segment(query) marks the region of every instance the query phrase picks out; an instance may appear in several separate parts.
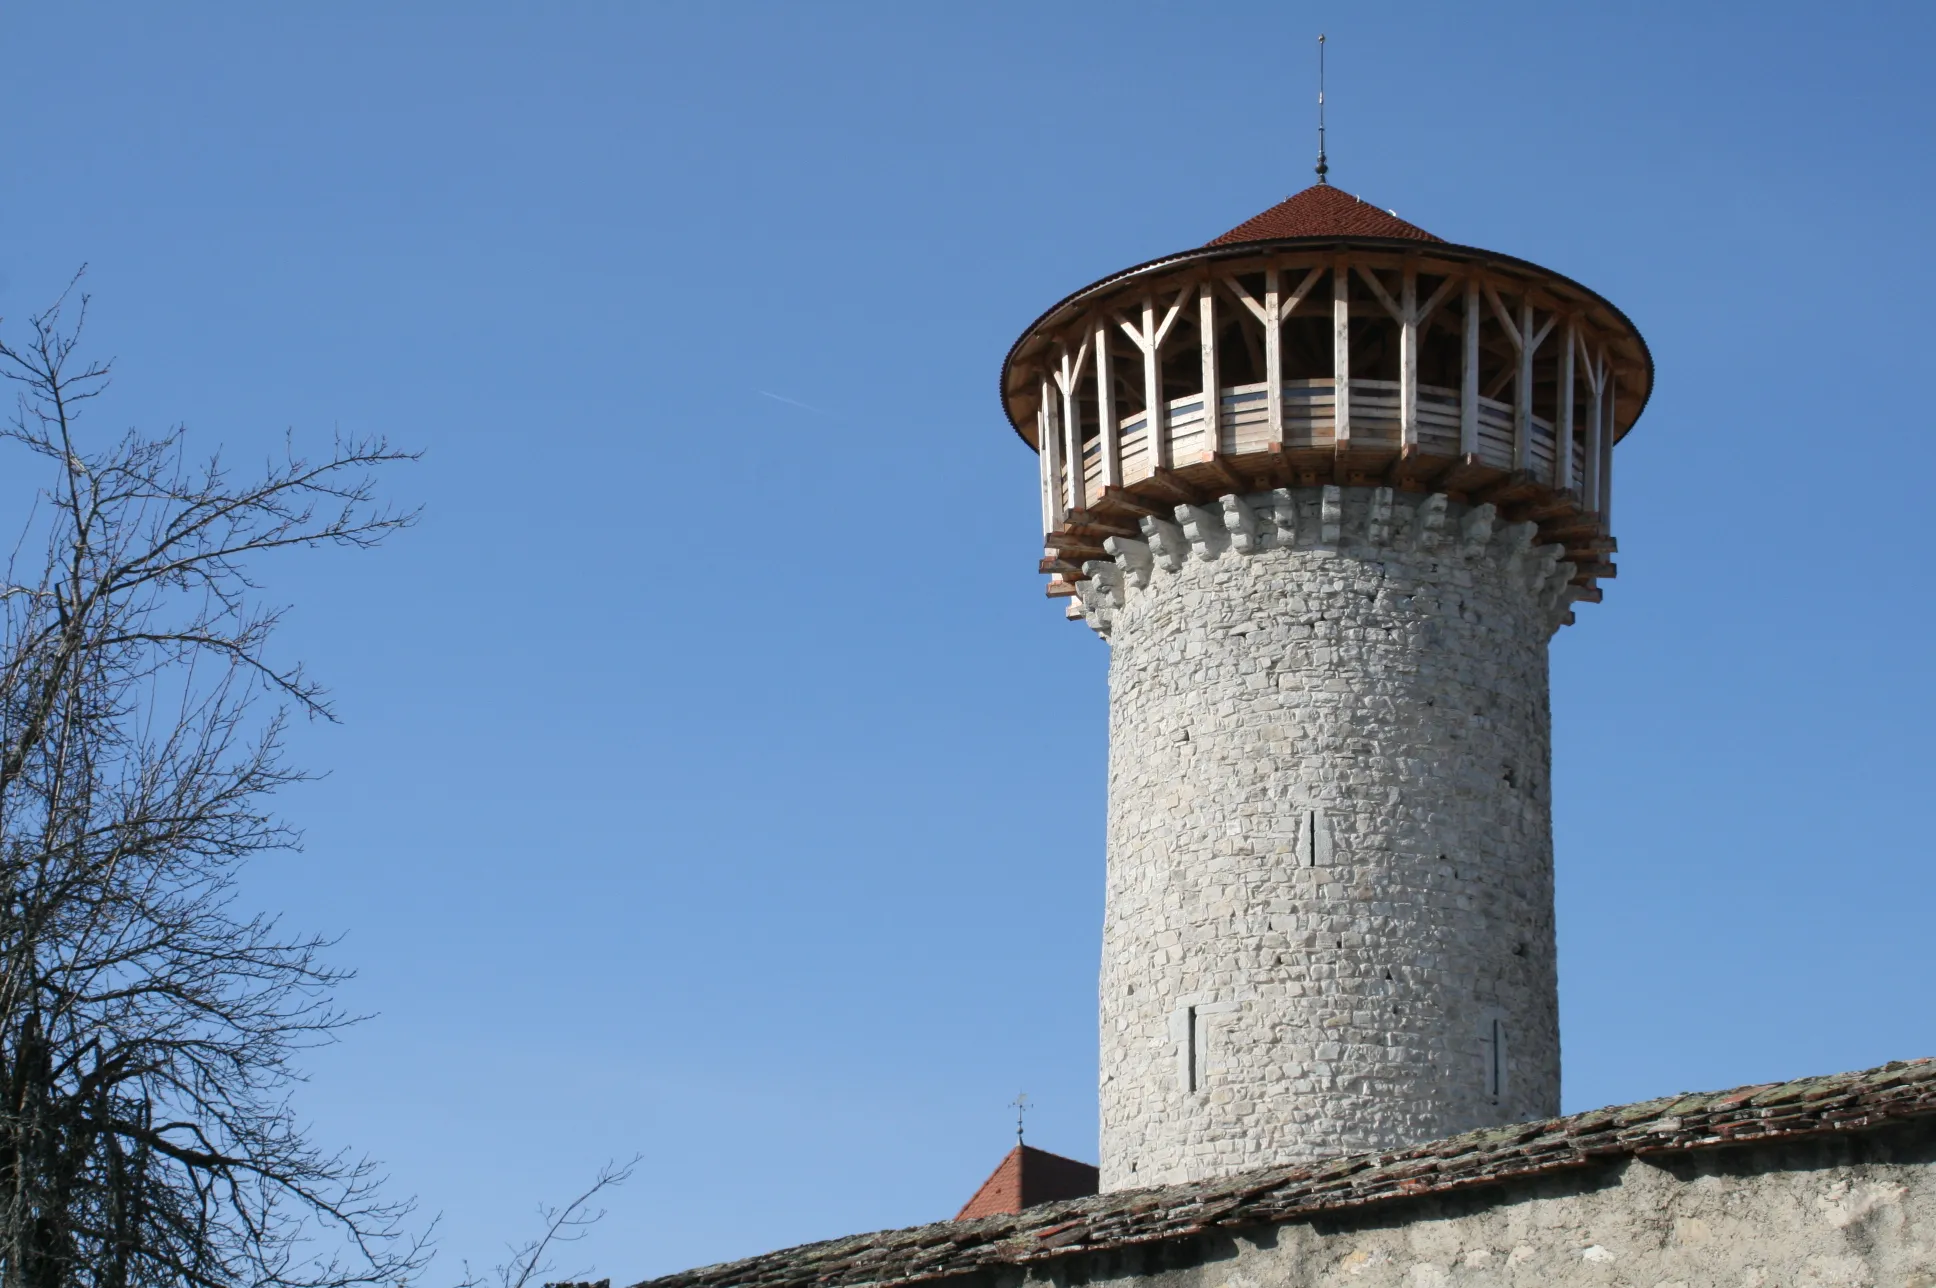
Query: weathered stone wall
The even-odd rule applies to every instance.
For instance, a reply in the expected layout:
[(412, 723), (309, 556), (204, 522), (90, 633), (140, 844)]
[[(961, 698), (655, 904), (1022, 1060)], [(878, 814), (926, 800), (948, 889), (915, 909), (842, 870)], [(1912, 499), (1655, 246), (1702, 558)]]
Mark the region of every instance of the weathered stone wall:
[(1443, 1196), (1385, 1203), (1324, 1218), (1135, 1247), (972, 1277), (989, 1288), (1015, 1288), (1026, 1283), (1125, 1288), (1713, 1288), (1933, 1288), (1936, 1274), (1936, 1133), (1927, 1122), (1907, 1128), (1745, 1148), (1705, 1150), (1655, 1161), (1632, 1159)]
[(1380, 1149), (1558, 1113), (1559, 1065), (1550, 836), (1547, 641), (1569, 607), (1559, 547), (1531, 548), (1533, 524), (1500, 525), (1491, 508), (1376, 489), (1322, 487), (1226, 498), (1221, 507), (1178, 507), (1177, 522), (1144, 520), (1145, 541), (1110, 540), (1115, 563), (1089, 564), (1082, 609), (1112, 648), (1107, 900), (1101, 980), (1101, 1171), (1104, 1190), (1171, 1183), (1355, 1150)]

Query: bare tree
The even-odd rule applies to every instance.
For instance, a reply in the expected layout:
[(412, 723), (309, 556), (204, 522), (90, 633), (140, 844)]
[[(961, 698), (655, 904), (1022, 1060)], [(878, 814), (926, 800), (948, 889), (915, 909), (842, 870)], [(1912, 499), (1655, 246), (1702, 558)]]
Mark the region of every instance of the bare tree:
[[(458, 1288), (528, 1288), (532, 1281), (556, 1269), (549, 1258), (556, 1247), (578, 1241), (607, 1214), (603, 1209), (592, 1211), (590, 1204), (605, 1190), (618, 1187), (630, 1178), (641, 1159), (636, 1155), (624, 1164), (606, 1162), (586, 1190), (563, 1206), (540, 1205), (538, 1213), (541, 1230), (538, 1236), (524, 1243), (507, 1247), (509, 1257), (488, 1275), (476, 1274), (467, 1264)], [(609, 1288), (609, 1279), (595, 1283), (569, 1282), (546, 1284), (543, 1288)], [(574, 1272), (573, 1279), (587, 1272)]]
[(19, 344), (0, 344), (0, 369), (21, 395), (3, 438), (45, 467), (48, 479), (0, 589), (0, 1286), (14, 1288), (278, 1285), (328, 1287), (405, 1278), (423, 1261), (423, 1245), (404, 1233), (409, 1206), (384, 1199), (372, 1163), (313, 1145), (287, 1102), (297, 1054), (351, 1021), (329, 999), (343, 976), (321, 960), (328, 943), (237, 907), (234, 880), (250, 856), (293, 847), (298, 837), (270, 812), (268, 797), (306, 775), (283, 760), (282, 733), (289, 715), (332, 718), (321, 689), (267, 651), (279, 612), (259, 603), (252, 570), (258, 557), (291, 548), (374, 545), (414, 519), (376, 501), (372, 473), (407, 456), (380, 439), (340, 440), (318, 461), (285, 452), (258, 472), (239, 478), (218, 457), (191, 463), (181, 432), (84, 440), (75, 417), (106, 386), (110, 366), (76, 357), (88, 299), (71, 288), (51, 310), (32, 318)]

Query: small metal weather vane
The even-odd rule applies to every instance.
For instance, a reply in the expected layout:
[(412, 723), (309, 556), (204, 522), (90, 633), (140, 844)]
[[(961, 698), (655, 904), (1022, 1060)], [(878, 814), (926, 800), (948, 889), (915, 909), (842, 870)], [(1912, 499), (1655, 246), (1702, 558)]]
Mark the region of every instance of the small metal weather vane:
[(1319, 72), (1318, 103), (1318, 154), (1315, 168), (1319, 184), (1328, 185), (1328, 165), (1325, 146), (1325, 35), (1321, 32), (1318, 38)]
[(1021, 1092), (1009, 1106), (1017, 1111), (1016, 1128), (1018, 1146), (1022, 1144), (1024, 1132), (1024, 1116), (1026, 1111), (1028, 1098), (1026, 1092)]

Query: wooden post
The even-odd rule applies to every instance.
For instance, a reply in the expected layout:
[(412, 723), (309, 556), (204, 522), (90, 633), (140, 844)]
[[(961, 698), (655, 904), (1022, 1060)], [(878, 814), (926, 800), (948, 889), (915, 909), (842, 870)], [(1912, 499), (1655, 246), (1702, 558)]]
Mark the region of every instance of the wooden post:
[(1466, 279), (1464, 319), (1464, 360), (1461, 386), (1460, 457), (1464, 457), (1478, 453), (1479, 357), (1480, 353), (1479, 336), (1481, 323), (1479, 279), (1476, 273)]
[(1597, 388), (1591, 390), (1588, 412), (1587, 436), (1582, 503), (1589, 511), (1598, 512), (1600, 499), (1601, 447), (1604, 394)]
[(1217, 355), (1217, 336), (1214, 280), (1207, 278), (1200, 287), (1199, 306), (1199, 326), (1201, 341), (1201, 363), (1204, 409), (1207, 440), (1215, 450), (1221, 450), (1221, 394)]
[(1070, 509), (1082, 509), (1086, 503), (1086, 480), (1084, 476), (1079, 406), (1076, 397), (1082, 371), (1088, 357), (1091, 339), (1085, 331), (1078, 353), (1072, 359), (1065, 344), (1061, 347), (1059, 371), (1054, 372), (1055, 382), (1061, 393), (1060, 437), (1066, 472), (1066, 503)]
[(1154, 459), (1166, 469), (1170, 464), (1171, 452), (1165, 417), (1165, 407), (1161, 377), (1160, 355), (1154, 297), (1146, 294), (1142, 306), (1143, 332), (1146, 339), (1143, 346), (1146, 411), (1146, 433), (1152, 445), (1161, 444), (1160, 455)]
[(1585, 449), (1582, 503), (1589, 511), (1598, 512), (1601, 500), (1602, 447), (1605, 380), (1605, 352), (1603, 346), (1597, 357), (1586, 350), (1585, 339), (1579, 339), (1589, 389), (1587, 437)]
[(1040, 430), (1047, 499), (1047, 532), (1053, 532), (1061, 527), (1065, 514), (1063, 498), (1065, 490), (1062, 475), (1062, 440), (1050, 378), (1046, 374), (1041, 382)]
[(1553, 485), (1561, 491), (1572, 487), (1572, 466), (1574, 447), (1574, 359), (1578, 330), (1576, 318), (1569, 316), (1566, 323), (1560, 360), (1558, 403), (1555, 426), (1554, 472)]
[(1350, 435), (1350, 318), (1349, 307), (1350, 285), (1350, 264), (1344, 257), (1338, 257), (1333, 268), (1334, 339), (1334, 450), (1341, 451), (1348, 447)]
[(1598, 508), (1604, 524), (1611, 530), (1611, 504), (1614, 442), (1617, 436), (1617, 375), (1609, 368), (1605, 380), (1607, 395), (1607, 413), (1602, 435), (1600, 481), (1601, 500)]
[(1062, 427), (1065, 459), (1068, 463), (1068, 489), (1067, 504), (1070, 509), (1083, 509), (1086, 504), (1086, 480), (1080, 428), (1080, 411), (1074, 396), (1074, 387), (1064, 389), (1062, 396)]
[(1054, 531), (1056, 525), (1054, 500), (1055, 486), (1050, 474), (1049, 429), (1048, 423), (1046, 382), (1044, 382), (1044, 395), (1037, 411), (1037, 429), (1038, 465), (1042, 519), (1042, 528), (1045, 538)]
[(1400, 401), (1401, 446), (1414, 447), (1418, 442), (1418, 373), (1419, 313), (1417, 295), (1417, 268), (1408, 261), (1403, 268), (1400, 306), (1401, 312)]
[(1142, 304), (1142, 322), (1140, 328), (1123, 318), (1118, 318), (1119, 327), (1138, 346), (1144, 357), (1145, 421), (1153, 467), (1168, 468), (1171, 464), (1171, 446), (1166, 429), (1166, 408), (1161, 379), (1161, 348), (1192, 288), (1186, 284), (1177, 294), (1160, 323), (1157, 319), (1154, 295), (1145, 295)]
[(1514, 437), (1513, 470), (1524, 471), (1530, 466), (1531, 410), (1533, 383), (1533, 347), (1528, 341), (1532, 334), (1534, 311), (1532, 304), (1522, 296), (1518, 326), (1519, 343), (1518, 350), (1519, 363), (1515, 381), (1515, 402), (1513, 423)]
[(1102, 481), (1105, 488), (1120, 488), (1123, 483), (1120, 426), (1115, 410), (1112, 370), (1109, 349), (1109, 321), (1106, 315), (1098, 318), (1094, 335), (1095, 356), (1102, 457)]
[(1286, 439), (1286, 428), (1283, 410), (1283, 386), (1280, 281), (1279, 268), (1274, 264), (1266, 269), (1264, 312), (1265, 318), (1266, 412), (1271, 440), (1281, 444)]
[(1262, 304), (1249, 295), (1235, 278), (1222, 279), (1224, 285), (1255, 317), (1264, 330), (1267, 401), (1266, 417), (1275, 441), (1286, 442), (1287, 426), (1284, 418), (1281, 322), (1295, 310), (1330, 267), (1322, 261), (1307, 271), (1298, 287), (1287, 296), (1282, 292), (1281, 265), (1267, 269), (1265, 300)]

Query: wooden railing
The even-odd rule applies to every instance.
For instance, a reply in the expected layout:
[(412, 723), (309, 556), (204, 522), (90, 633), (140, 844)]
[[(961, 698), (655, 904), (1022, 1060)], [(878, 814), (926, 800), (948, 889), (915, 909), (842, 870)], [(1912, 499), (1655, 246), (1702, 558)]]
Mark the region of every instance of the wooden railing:
[[(1168, 401), (1163, 419), (1168, 462), (1179, 467), (1204, 459), (1209, 451), (1237, 455), (1266, 451), (1274, 438), (1269, 421), (1267, 384), (1261, 382), (1222, 389), (1215, 447), (1208, 440), (1201, 392)], [(1335, 445), (1335, 384), (1330, 378), (1288, 380), (1282, 388), (1285, 449), (1327, 448)], [(1401, 444), (1401, 385), (1393, 381), (1354, 379), (1349, 381), (1352, 448), (1399, 448)], [(1424, 454), (1455, 459), (1460, 453), (1460, 391), (1421, 383), (1418, 387), (1418, 445)], [(1477, 450), (1482, 463), (1509, 470), (1515, 468), (1514, 409), (1510, 403), (1479, 397)], [(1153, 476), (1155, 462), (1145, 412), (1119, 420), (1122, 481), (1127, 486)], [(1545, 479), (1553, 476), (1555, 439), (1551, 422), (1529, 415), (1528, 467)], [(1083, 443), (1083, 493), (1088, 497), (1100, 496), (1104, 480), (1101, 437), (1096, 434)], [(1572, 488), (1584, 489), (1584, 453), (1575, 450), (1571, 463)]]
[[(1068, 513), (1096, 504), (1111, 488), (1134, 487), (1163, 466), (1189, 475), (1149, 491), (1165, 496), (1219, 486), (1233, 478), (1211, 455), (1240, 458), (1282, 447), (1293, 476), (1316, 477), (1323, 449), (1336, 449), (1338, 469), (1363, 481), (1381, 475), (1387, 458), (1405, 484), (1557, 492), (1604, 524), (1610, 514), (1612, 451), (1624, 381), (1645, 380), (1644, 352), (1622, 319), (1609, 319), (1568, 285), (1487, 264), (1435, 262), (1427, 252), (1354, 250), (1335, 253), (1263, 250), (1254, 259), (1166, 269), (1057, 312), (1018, 347), (1021, 379), (1010, 379), (1011, 414), (1020, 420), (1032, 400), (1045, 534), (1060, 530)], [(1313, 341), (1317, 323), (1331, 332), (1331, 377), (1288, 379), (1284, 327), (1295, 319)], [(1354, 330), (1370, 323), (1396, 341), (1397, 380), (1358, 379), (1353, 373)], [(1233, 321), (1242, 327), (1250, 367), (1264, 382), (1229, 386), (1223, 340)], [(1459, 346), (1458, 376), (1447, 388), (1419, 381), (1422, 347), (1434, 345), (1433, 375), (1448, 380), (1449, 339)], [(1205, 392), (1161, 401), (1179, 377)], [(1197, 348), (1197, 379), (1190, 379), (1179, 345)], [(1536, 405), (1554, 410), (1559, 424), (1529, 414)], [(1156, 415), (1121, 415), (1139, 402)]]

